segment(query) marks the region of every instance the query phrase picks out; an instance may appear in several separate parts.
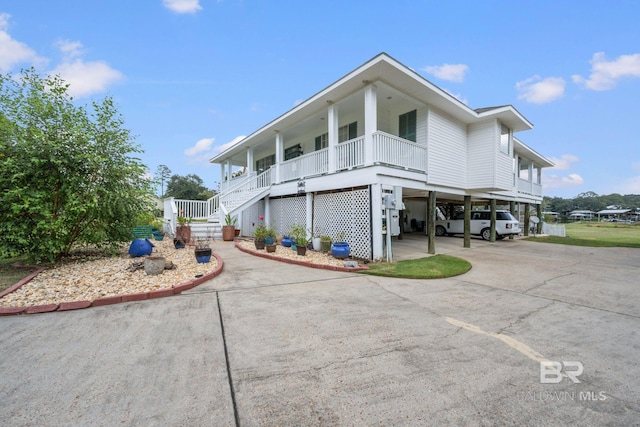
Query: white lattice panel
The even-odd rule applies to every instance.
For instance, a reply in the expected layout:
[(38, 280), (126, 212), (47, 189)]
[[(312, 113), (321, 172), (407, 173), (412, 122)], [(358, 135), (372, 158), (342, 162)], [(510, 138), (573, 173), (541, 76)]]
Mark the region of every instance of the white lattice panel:
[(241, 236), (253, 236), (253, 232), (255, 228), (260, 222), (259, 216), (264, 216), (265, 211), (264, 204), (264, 200), (261, 200), (248, 207), (242, 211), (242, 215)]
[(269, 225), (275, 228), (279, 234), (287, 235), (292, 225), (297, 224), (306, 225), (306, 196), (299, 196), (297, 197), (293, 197), (270, 199), (269, 203), (270, 207), (270, 223)]
[(317, 195), (314, 200), (314, 230), (322, 235), (330, 235), (335, 242), (338, 232), (344, 232), (344, 238), (349, 244), (351, 248), (351, 254), (356, 257), (370, 259), (372, 255), (371, 243), (370, 206), (370, 197), (369, 188), (351, 191)]

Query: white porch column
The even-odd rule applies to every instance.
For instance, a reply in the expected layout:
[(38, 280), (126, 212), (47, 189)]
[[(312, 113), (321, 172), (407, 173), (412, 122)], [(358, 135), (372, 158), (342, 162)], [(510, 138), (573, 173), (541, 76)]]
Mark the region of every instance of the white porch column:
[(270, 210), (270, 200), (269, 196), (265, 196), (264, 209), (264, 225), (268, 227), (272, 226), (271, 225)]
[(253, 147), (251, 147), (247, 149), (246, 157), (247, 167), (247, 174), (251, 174), (253, 172), (254, 168), (254, 151)]
[(334, 173), (336, 169), (336, 153), (335, 153), (338, 142), (339, 123), (338, 120), (338, 106), (334, 104), (331, 104), (328, 109), (328, 173)]
[(372, 256), (374, 261), (378, 261), (382, 259), (383, 255), (382, 212), (382, 184), (372, 184), (371, 189), (372, 227), (371, 225), (372, 239)]
[(224, 179), (225, 177), (225, 165), (224, 163), (220, 163), (220, 190), (221, 192), (226, 190), (227, 187)]
[(308, 235), (313, 233), (313, 193), (306, 193), (306, 221), (307, 237), (308, 237), (310, 236)]
[(373, 133), (377, 131), (377, 88), (374, 84), (370, 84), (365, 88), (364, 99), (364, 120), (365, 142), (365, 165), (371, 165), (373, 162)]
[(231, 176), (232, 174), (232, 161), (233, 160), (229, 159), (227, 161), (227, 182), (229, 186), (230, 184), (230, 182), (232, 178)]
[(530, 194), (533, 194), (533, 164), (530, 160), (528, 166), (528, 175), (529, 187), (528, 189)]
[(275, 154), (276, 158), (275, 179), (275, 183), (280, 183), (280, 164), (283, 160), (283, 137), (281, 133), (277, 131), (276, 136), (276, 145)]

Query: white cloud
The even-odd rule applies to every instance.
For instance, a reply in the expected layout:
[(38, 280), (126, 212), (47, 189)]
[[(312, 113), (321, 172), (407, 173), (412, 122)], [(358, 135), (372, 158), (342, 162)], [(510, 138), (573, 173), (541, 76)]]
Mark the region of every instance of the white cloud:
[(55, 43), (55, 44), (63, 54), (66, 59), (70, 60), (79, 56), (83, 53), (83, 46), (81, 42), (77, 41), (61, 40)]
[(82, 97), (105, 91), (108, 86), (120, 80), (124, 77), (122, 73), (112, 68), (105, 61), (98, 61), (86, 62), (81, 59), (77, 59), (71, 62), (64, 62), (60, 64), (49, 73), (55, 75), (57, 74), (70, 85), (68, 90), (71, 95), (75, 97)]
[(584, 180), (582, 176), (576, 173), (571, 173), (564, 175), (556, 173), (558, 171), (567, 171), (573, 168), (575, 163), (580, 162), (580, 158), (571, 154), (564, 154), (557, 157), (552, 157), (548, 158), (554, 163), (553, 167), (543, 169), (542, 175), (542, 181), (544, 189), (562, 188), (578, 186), (584, 184)]
[(246, 138), (246, 136), (244, 135), (240, 135), (235, 138), (231, 141), (225, 144), (224, 144), (214, 147), (214, 151), (218, 153), (222, 152), (226, 150), (234, 145), (238, 143), (242, 140)]
[(591, 62), (591, 75), (586, 79), (579, 75), (573, 75), (572, 78), (575, 83), (580, 85), (585, 88), (597, 91), (602, 91), (614, 88), (619, 80), (626, 77), (640, 77), (640, 54), (622, 55), (612, 61), (607, 60), (604, 52), (598, 52), (593, 55)]
[(6, 13), (0, 13), (0, 72), (8, 72), (18, 65), (26, 63), (33, 65), (38, 65), (46, 63), (46, 59), (41, 57), (32, 49), (24, 43), (18, 41), (12, 38), (7, 31), (8, 30), (10, 15)]
[(188, 156), (193, 156), (199, 153), (205, 152), (209, 151), (212, 145), (216, 138), (204, 138), (199, 140), (198, 140), (194, 146), (189, 148), (184, 151), (184, 154)]
[(556, 174), (543, 173), (543, 176), (542, 180), (544, 189), (573, 187), (584, 184), (584, 180), (579, 174), (573, 173), (564, 176), (560, 176)]
[(552, 157), (548, 158), (554, 163), (554, 166), (545, 170), (570, 170), (574, 163), (581, 161), (577, 156), (570, 154), (564, 154), (559, 157)]
[(200, 5), (200, 0), (163, 0), (163, 5), (168, 9), (176, 13), (195, 13), (201, 10), (202, 8)]
[(462, 64), (445, 64), (437, 66), (427, 66), (422, 69), (430, 74), (431, 74), (440, 79), (452, 82), (456, 82), (460, 83), (464, 81), (465, 74), (469, 69), (468, 65)]
[(560, 77), (548, 77), (543, 79), (541, 76), (537, 75), (527, 79), (516, 83), (516, 88), (519, 92), (518, 99), (522, 99), (528, 102), (536, 104), (543, 104), (551, 102), (563, 96), (565, 88), (565, 80)]

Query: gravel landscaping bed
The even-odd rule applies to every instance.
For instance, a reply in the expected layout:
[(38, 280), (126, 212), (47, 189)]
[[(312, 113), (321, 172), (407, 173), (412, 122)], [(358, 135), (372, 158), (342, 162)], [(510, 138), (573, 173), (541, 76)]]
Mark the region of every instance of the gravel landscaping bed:
[(178, 267), (174, 269), (165, 271), (158, 275), (148, 275), (141, 269), (129, 272), (129, 267), (134, 263), (142, 261), (143, 258), (132, 258), (126, 253), (128, 245), (120, 256), (87, 261), (81, 260), (56, 266), (46, 270), (18, 289), (0, 299), (0, 307), (24, 307), (78, 301), (93, 301), (102, 297), (132, 294), (168, 288), (191, 280), (200, 275), (205, 275), (215, 270), (218, 262), (213, 256), (208, 264), (198, 264), (195, 258), (193, 248), (175, 249), (171, 240), (155, 241), (152, 256), (163, 256)]
[[(330, 254), (307, 249), (305, 256), (300, 256), (290, 247), (285, 247), (277, 244), (276, 248), (276, 252), (268, 254), (273, 257), (292, 260), (321, 266), (344, 267), (345, 260), (335, 258)], [(237, 240), (236, 245), (241, 247), (246, 251), (263, 254), (267, 254), (265, 250), (256, 250), (254, 242), (251, 240)]]

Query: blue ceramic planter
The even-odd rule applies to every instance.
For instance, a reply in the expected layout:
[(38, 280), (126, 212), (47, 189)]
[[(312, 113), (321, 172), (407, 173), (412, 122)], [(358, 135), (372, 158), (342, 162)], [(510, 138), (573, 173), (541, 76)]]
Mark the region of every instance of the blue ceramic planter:
[(131, 244), (128, 252), (130, 256), (134, 257), (138, 257), (146, 255), (151, 255), (154, 246), (149, 240), (145, 238), (145, 239), (140, 238), (134, 240)]
[(338, 258), (342, 259), (347, 258), (350, 254), (350, 247), (348, 243), (346, 242), (335, 242), (337, 243), (333, 243), (331, 250), (332, 255), (336, 258)]
[(288, 236), (284, 236), (282, 240), (282, 246), (287, 247), (291, 247), (292, 245), (292, 241), (290, 237)]

